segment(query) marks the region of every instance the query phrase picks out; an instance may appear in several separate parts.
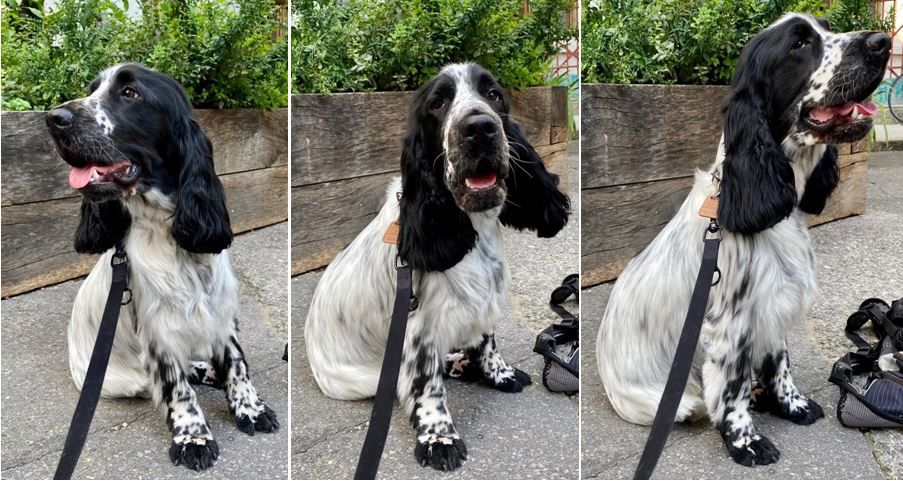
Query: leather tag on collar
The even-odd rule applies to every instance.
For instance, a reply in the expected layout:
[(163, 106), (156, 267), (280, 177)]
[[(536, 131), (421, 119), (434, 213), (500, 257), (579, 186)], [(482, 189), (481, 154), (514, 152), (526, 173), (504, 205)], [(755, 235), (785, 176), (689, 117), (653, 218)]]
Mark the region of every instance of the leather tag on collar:
[(708, 196), (703, 203), (698, 213), (702, 217), (712, 219), (717, 219), (719, 201), (718, 197), (712, 196)]
[(397, 220), (390, 223), (384, 234), (382, 239), (384, 243), (397, 245), (399, 241), (399, 232), (400, 226)]

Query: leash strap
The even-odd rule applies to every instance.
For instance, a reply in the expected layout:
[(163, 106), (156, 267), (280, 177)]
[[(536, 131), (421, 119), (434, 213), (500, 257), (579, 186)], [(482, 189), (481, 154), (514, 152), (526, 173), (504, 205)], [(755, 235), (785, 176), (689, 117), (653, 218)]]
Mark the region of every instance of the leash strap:
[(396, 390), (402, 358), (403, 345), (408, 317), (412, 306), (412, 269), (406, 264), (397, 268), (397, 277), (396, 294), (386, 347), (368, 429), (355, 473), (354, 480), (375, 480), (389, 430), (392, 411), (396, 397)]
[(561, 285), (554, 290), (551, 295), (549, 305), (551, 310), (557, 314), (563, 319), (562, 324), (568, 327), (573, 326), (576, 330), (577, 317), (569, 311), (561, 306), (569, 297), (573, 295), (575, 300), (579, 301), (579, 276), (576, 274), (570, 274), (563, 280)]
[[(717, 269), (718, 250), (721, 237), (705, 238), (702, 261), (682, 331), (666, 385), (643, 452), (633, 478), (645, 480), (650, 478), (663, 451), (665, 444), (674, 424), (674, 419), (688, 379), (701, 330), (714, 275)], [(714, 234), (718, 233), (718, 224), (713, 221), (707, 231)]]
[[(112, 271), (112, 281), (90, 361), (60, 459), (53, 479), (58, 480), (71, 478), (85, 443), (99, 399), (112, 348), (124, 293), (127, 289), (128, 261), (123, 245), (119, 242), (111, 259)], [(126, 304), (132, 300), (130, 296)]]

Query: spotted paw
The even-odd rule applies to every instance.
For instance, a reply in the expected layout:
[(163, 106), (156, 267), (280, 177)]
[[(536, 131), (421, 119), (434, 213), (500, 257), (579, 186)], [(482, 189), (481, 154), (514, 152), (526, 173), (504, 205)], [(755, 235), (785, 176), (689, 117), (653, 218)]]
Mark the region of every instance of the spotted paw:
[(516, 368), (513, 368), (513, 373), (510, 375), (503, 378), (499, 381), (493, 382), (493, 386), (500, 391), (514, 393), (521, 392), (524, 388), (526, 386), (532, 383), (531, 377), (526, 373)]
[(808, 425), (812, 424), (817, 420), (824, 416), (823, 408), (814, 401), (798, 394), (784, 399), (783, 401), (778, 399), (774, 394), (766, 391), (762, 388), (758, 386), (753, 389), (752, 394), (750, 408), (760, 412), (768, 412), (787, 419), (796, 424), (803, 425)]
[(415, 451), (415, 457), (421, 466), (429, 466), (437, 470), (444, 471), (451, 471), (461, 467), (466, 459), (467, 451), (465, 444), (461, 439), (442, 436), (428, 442), (418, 442)]
[(190, 438), (179, 442), (173, 441), (169, 452), (171, 461), (177, 466), (181, 465), (193, 470), (198, 471), (204, 470), (213, 466), (218, 458), (219, 452), (218, 446), (215, 440), (211, 439)]
[(813, 424), (817, 420), (824, 417), (823, 408), (812, 399), (802, 398), (803, 403), (792, 408), (787, 406), (782, 406), (782, 411), (781, 415), (797, 425), (808, 425)]
[(255, 432), (265, 432), (269, 433), (278, 431), (280, 426), (276, 414), (269, 407), (264, 404), (263, 411), (259, 412), (253, 419), (248, 414), (235, 415), (236, 424), (239, 430), (249, 435), (253, 436)]
[(732, 443), (725, 439), (725, 444), (732, 459), (739, 464), (750, 467), (757, 465), (767, 465), (772, 464), (778, 461), (780, 456), (780, 452), (766, 437), (759, 435), (741, 437)]

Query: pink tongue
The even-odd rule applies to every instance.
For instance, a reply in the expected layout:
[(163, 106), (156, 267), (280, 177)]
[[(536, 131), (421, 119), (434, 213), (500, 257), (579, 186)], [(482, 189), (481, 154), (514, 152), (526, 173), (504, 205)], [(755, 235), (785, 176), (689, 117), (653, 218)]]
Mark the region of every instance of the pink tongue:
[(810, 113), (810, 117), (819, 122), (826, 122), (835, 117), (845, 117), (851, 115), (854, 109), (857, 109), (862, 115), (871, 116), (878, 112), (878, 107), (873, 102), (869, 101), (864, 104), (853, 102), (849, 102), (840, 106), (830, 107), (820, 107), (813, 109)]
[(77, 189), (81, 189), (90, 183), (94, 169), (92, 165), (79, 168), (74, 167), (70, 170), (69, 177), (69, 183), (72, 188)]
[(83, 188), (90, 183), (96, 170), (98, 176), (116, 170), (121, 167), (130, 165), (128, 161), (122, 161), (112, 165), (103, 165), (89, 164), (83, 167), (72, 167), (69, 174), (69, 183), (72, 188), (77, 189)]
[(480, 177), (470, 177), (465, 179), (466, 186), (472, 189), (480, 189), (487, 188), (492, 186), (496, 183), (497, 177), (495, 173), (490, 173)]
[(878, 112), (878, 106), (874, 102), (868, 101), (865, 105), (856, 103), (856, 107), (862, 115), (872, 116)]

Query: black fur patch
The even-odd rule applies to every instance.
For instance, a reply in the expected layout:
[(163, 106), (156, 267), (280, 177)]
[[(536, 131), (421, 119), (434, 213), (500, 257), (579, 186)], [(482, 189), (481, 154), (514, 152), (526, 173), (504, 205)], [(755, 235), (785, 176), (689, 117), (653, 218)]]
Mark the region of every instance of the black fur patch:
[(817, 215), (822, 212), (829, 197), (836, 187), (839, 181), (839, 172), (836, 161), (839, 153), (835, 145), (829, 145), (825, 152), (808, 179), (805, 188), (799, 207), (804, 212)]
[(509, 173), (505, 180), (508, 196), (500, 217), (501, 222), (505, 225), (520, 230), (534, 230), (539, 237), (553, 237), (566, 225), (570, 212), (570, 202), (568, 197), (558, 189), (559, 180), (558, 176), (548, 171), (541, 158), (523, 135), (520, 128), (505, 116), (505, 128), (510, 144), (511, 153)]
[(114, 247), (116, 243), (124, 238), (131, 225), (131, 217), (120, 199), (113, 199), (102, 201), (95, 201), (83, 198), (81, 206), (80, 219), (75, 235), (74, 246), (76, 251), (80, 253), (97, 254), (102, 253)]
[(177, 243), (187, 251), (200, 253), (218, 253), (230, 246), (233, 238), (223, 185), (215, 173), (213, 162), (212, 145), (196, 121), (191, 116), (189, 110), (173, 128), (173, 135), (182, 163), (179, 176), (179, 186), (176, 198), (176, 209), (172, 223), (172, 234)]

